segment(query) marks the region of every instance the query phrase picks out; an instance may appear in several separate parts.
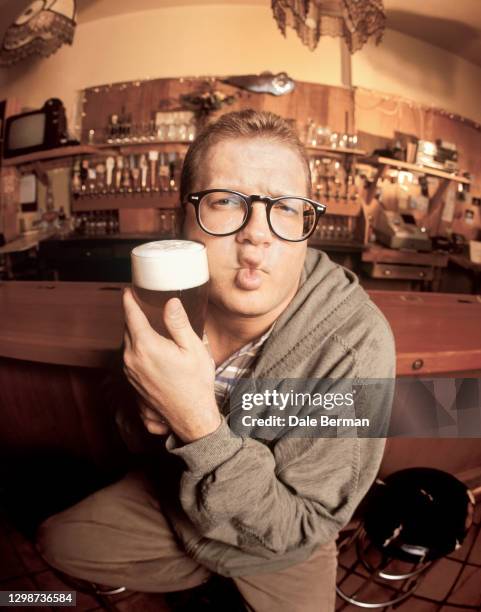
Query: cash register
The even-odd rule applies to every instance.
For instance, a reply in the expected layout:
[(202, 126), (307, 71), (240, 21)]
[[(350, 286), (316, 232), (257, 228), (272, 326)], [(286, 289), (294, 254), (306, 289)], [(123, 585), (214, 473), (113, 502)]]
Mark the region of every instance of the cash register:
[(381, 209), (378, 213), (374, 226), (377, 241), (386, 246), (393, 249), (402, 249), (428, 252), (432, 250), (432, 243), (425, 229), (417, 226), (415, 218), (412, 214), (402, 213), (396, 211)]

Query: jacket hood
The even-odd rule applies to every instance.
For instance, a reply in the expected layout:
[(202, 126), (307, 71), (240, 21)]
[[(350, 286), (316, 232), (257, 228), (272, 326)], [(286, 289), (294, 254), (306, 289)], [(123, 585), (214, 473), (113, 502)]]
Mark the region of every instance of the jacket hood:
[(299, 361), (298, 348), (305, 352), (310, 343), (305, 341), (319, 339), (332, 333), (364, 303), (370, 298), (360, 285), (357, 276), (351, 271), (331, 261), (325, 252), (308, 247), (298, 291), (286, 309), (277, 320), (273, 330), (265, 344), (252, 375), (259, 378), (272, 376), (275, 369), (277, 376), (283, 369), (288, 375), (290, 363)]

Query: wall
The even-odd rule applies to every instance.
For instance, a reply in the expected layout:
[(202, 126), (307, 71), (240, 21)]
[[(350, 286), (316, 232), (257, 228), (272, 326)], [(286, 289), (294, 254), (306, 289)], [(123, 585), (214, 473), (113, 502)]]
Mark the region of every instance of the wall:
[(333, 39), (324, 39), (314, 54), (304, 47), (292, 32), (286, 40), (280, 34), (268, 8), (255, 6), (181, 6), (99, 20), (78, 26), (73, 48), (64, 47), (49, 59), (32, 62), (0, 73), (0, 97), (14, 95), (20, 98), (25, 105), (38, 106), (48, 97), (57, 96), (62, 98), (69, 110), (69, 118), (73, 117), (77, 90), (94, 85), (147, 78), (204, 75), (223, 75), (253, 73), (269, 70), (273, 72), (286, 71), (295, 79), (336, 85), (340, 83), (340, 43)]
[(353, 85), (396, 95), (452, 112), (481, 122), (481, 68), (453, 54), (415, 38), (394, 31), (388, 30), (385, 34), (382, 46), (378, 47), (370, 43), (360, 52), (353, 56), (352, 65)]
[[(47, 97), (58, 96), (66, 102), (70, 121), (74, 117), (78, 90), (97, 84), (138, 79), (173, 76), (238, 74), (268, 70), (275, 72), (285, 70), (295, 79), (341, 86), (341, 56), (339, 39), (324, 38), (314, 54), (301, 44), (294, 32), (290, 31), (286, 40), (282, 37), (272, 17), (267, 1), (266, 6), (234, 5), (176, 6), (91, 21), (78, 26), (73, 47), (64, 47), (49, 59), (31, 60), (8, 70), (0, 71), (0, 98), (15, 95), (25, 106), (38, 107)], [(481, 121), (481, 69), (446, 51), (394, 31), (387, 31), (381, 47), (370, 45), (353, 56), (352, 73), (354, 85), (400, 95)]]

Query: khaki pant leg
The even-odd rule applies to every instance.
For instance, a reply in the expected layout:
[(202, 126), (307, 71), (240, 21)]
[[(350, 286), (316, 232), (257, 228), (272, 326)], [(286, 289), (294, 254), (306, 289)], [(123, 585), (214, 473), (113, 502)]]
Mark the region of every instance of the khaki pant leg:
[(37, 548), (50, 565), (69, 575), (93, 582), (111, 586), (123, 586), (133, 590), (148, 592), (167, 592), (187, 589), (197, 586), (209, 578), (210, 572), (192, 559), (180, 548), (155, 498), (150, 492), (148, 482), (141, 472), (130, 473), (120, 481), (93, 494), (74, 506), (48, 519), (40, 526), (37, 538)]
[(307, 561), (277, 572), (233, 578), (250, 612), (325, 612), (334, 612), (336, 595), (335, 591), (337, 563), (337, 553), (335, 541), (319, 547)]

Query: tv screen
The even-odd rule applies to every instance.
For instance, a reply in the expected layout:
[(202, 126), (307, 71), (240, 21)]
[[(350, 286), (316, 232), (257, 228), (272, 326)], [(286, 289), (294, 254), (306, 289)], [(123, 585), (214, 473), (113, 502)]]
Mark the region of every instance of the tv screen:
[(411, 225), (416, 225), (416, 222), (414, 216), (410, 214), (401, 214), (401, 216), (404, 222)]
[(12, 151), (20, 149), (42, 145), (44, 141), (44, 137), (46, 120), (46, 116), (44, 112), (40, 112), (20, 117), (12, 122), (9, 129), (7, 148)]

